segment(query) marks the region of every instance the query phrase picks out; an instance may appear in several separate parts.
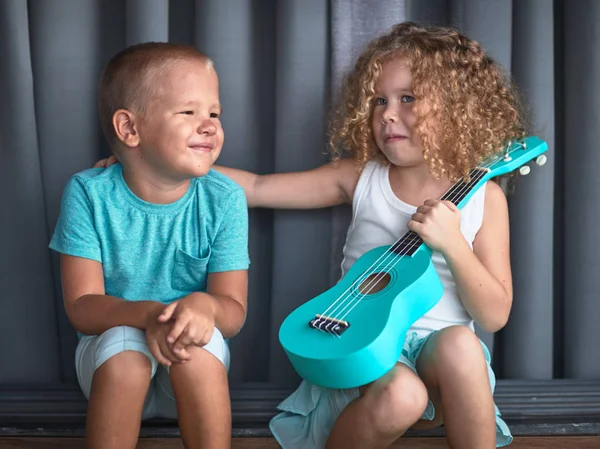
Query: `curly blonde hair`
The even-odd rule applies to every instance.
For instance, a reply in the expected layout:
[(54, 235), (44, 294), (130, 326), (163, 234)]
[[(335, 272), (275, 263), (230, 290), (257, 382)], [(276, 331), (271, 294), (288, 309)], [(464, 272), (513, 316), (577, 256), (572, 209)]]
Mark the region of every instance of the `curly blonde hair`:
[(375, 141), (371, 124), (375, 95), (375, 85), (385, 62), (400, 57), (407, 60), (412, 74), (412, 88), (416, 101), (413, 110), (416, 116), (415, 131), (421, 142), (423, 153), (432, 175), (436, 178), (444, 177), (453, 180), (468, 176), (470, 170), (489, 157), (502, 151), (508, 141), (525, 136), (527, 126), (519, 96), (509, 77), (505, 75), (500, 65), (487, 55), (480, 45), (454, 29), (434, 26), (424, 27), (412, 22), (404, 22), (394, 26), (389, 33), (373, 40), (356, 62), (355, 66), (344, 81), (329, 129), (329, 146), (335, 161), (347, 153), (362, 167), (372, 159), (386, 159)]

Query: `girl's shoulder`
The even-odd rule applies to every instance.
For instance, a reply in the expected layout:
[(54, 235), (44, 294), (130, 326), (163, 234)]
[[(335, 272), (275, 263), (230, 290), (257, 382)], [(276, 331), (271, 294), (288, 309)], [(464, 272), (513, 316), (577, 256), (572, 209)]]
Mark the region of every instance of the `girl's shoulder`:
[(504, 191), (500, 185), (496, 181), (491, 180), (486, 183), (484, 198), (484, 209), (493, 208), (502, 208), (504, 209), (508, 207), (506, 195)]

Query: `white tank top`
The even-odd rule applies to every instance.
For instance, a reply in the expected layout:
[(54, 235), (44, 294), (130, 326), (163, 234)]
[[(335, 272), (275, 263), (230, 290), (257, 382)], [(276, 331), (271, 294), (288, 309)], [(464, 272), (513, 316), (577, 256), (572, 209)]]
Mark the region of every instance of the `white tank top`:
[[(373, 161), (367, 163), (359, 178), (355, 189), (352, 207), (353, 215), (343, 250), (342, 275), (346, 273), (359, 257), (375, 247), (392, 244), (408, 231), (407, 224), (411, 217), (417, 211), (415, 207), (400, 200), (393, 192), (389, 182), (389, 166)], [(465, 325), (473, 329), (473, 320), (464, 307), (458, 295), (457, 288), (445, 259), (440, 253), (434, 252), (432, 258), (434, 266), (444, 287), (444, 293), (439, 302), (424, 316), (414, 323), (410, 330), (416, 332), (421, 337), (440, 329), (453, 325)], [(482, 224), (484, 208), (485, 184), (473, 194), (461, 210), (461, 231), (471, 248), (476, 235)]]

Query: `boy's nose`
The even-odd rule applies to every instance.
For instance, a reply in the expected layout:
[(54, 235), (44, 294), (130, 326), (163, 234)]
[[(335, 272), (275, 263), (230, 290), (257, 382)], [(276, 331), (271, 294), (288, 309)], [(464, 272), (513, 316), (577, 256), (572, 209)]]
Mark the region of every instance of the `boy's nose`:
[(211, 135), (215, 133), (216, 131), (216, 126), (209, 120), (202, 122), (198, 128), (198, 132), (202, 134), (207, 134)]

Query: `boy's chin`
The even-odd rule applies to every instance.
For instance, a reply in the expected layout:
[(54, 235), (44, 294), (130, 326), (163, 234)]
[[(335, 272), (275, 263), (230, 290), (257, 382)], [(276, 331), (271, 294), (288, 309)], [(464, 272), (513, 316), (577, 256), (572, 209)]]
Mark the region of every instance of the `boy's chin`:
[(199, 164), (192, 166), (190, 166), (185, 172), (185, 174), (190, 177), (188, 178), (200, 177), (205, 176), (209, 171), (212, 166), (212, 164), (206, 163), (201, 163), (203, 164)]

